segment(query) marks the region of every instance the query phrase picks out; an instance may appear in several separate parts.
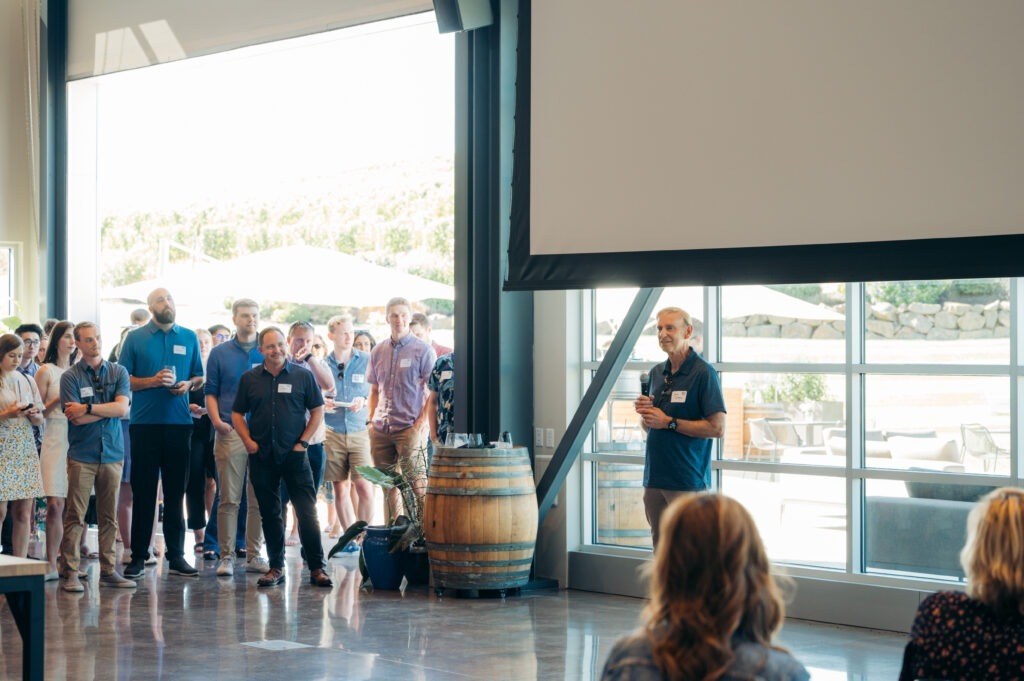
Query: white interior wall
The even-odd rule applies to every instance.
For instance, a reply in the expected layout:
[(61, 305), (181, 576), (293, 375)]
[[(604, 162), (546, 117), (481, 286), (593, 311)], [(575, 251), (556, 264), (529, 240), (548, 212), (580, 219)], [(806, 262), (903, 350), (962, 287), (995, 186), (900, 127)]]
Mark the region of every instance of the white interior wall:
[(27, 63), (22, 32), (21, 2), (1, 2), (0, 7), (0, 151), (0, 242), (12, 242), (20, 245), (21, 261), (17, 263), (19, 276), (16, 285), (16, 297), (20, 307), (19, 315), (25, 320), (38, 321), (41, 317), (39, 245), (33, 233), (32, 220), (30, 145), (27, 123), (27, 84), (26, 79)]

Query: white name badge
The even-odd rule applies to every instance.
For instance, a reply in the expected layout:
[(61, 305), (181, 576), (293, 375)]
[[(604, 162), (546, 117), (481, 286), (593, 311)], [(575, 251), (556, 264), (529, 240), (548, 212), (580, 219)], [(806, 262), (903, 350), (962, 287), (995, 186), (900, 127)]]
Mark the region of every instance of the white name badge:
[(441, 381), (445, 381), (450, 380), (453, 376), (453, 372), (451, 371), (442, 371), (440, 375), (440, 379)]
[(352, 374), (352, 383), (357, 384), (361, 384), (365, 382), (365, 374)]
[(408, 368), (410, 367), (412, 362), (410, 358), (405, 358), (400, 360), (400, 365), (399, 363), (400, 368)]
[(184, 345), (173, 345), (173, 354), (178, 355), (186, 355), (186, 349)]
[(290, 384), (283, 383), (278, 385), (278, 393), (292, 393), (292, 385)]
[(82, 399), (89, 398), (94, 396), (94, 391), (92, 387), (82, 387), (80, 391), (80, 396)]
[(687, 391), (673, 391), (671, 395), (671, 403), (686, 403)]

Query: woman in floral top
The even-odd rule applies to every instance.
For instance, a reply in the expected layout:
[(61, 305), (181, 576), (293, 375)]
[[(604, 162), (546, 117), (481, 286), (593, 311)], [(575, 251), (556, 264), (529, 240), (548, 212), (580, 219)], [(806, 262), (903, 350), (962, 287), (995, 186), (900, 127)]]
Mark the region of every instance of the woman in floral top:
[(983, 679), (994, 681), (1024, 678), (1024, 490), (1003, 487), (986, 495), (968, 516), (967, 541), (960, 558), (967, 578), (966, 593), (939, 592), (929, 597), (919, 607), (905, 652), (900, 680), (943, 678), (949, 680)]

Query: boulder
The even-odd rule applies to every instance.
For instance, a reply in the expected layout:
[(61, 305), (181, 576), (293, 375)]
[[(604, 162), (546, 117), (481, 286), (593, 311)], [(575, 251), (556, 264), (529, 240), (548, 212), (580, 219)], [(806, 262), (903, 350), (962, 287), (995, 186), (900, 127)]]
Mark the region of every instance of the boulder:
[(998, 322), (998, 311), (993, 309), (994, 310), (985, 310), (982, 315), (984, 319), (985, 324), (985, 328), (990, 329), (994, 328)]
[(899, 323), (905, 327), (909, 327), (917, 333), (926, 334), (934, 325), (930, 317), (924, 314), (911, 312), (906, 312), (900, 315)]
[(870, 310), (871, 316), (878, 320), (893, 322), (897, 321), (898, 317), (898, 311), (896, 307), (889, 303), (885, 302), (879, 302), (871, 305)]
[(1002, 302), (997, 300), (984, 305), (983, 310), (987, 312), (988, 310), (998, 311)]
[(771, 324), (777, 325), (781, 327), (792, 323), (796, 321), (796, 318), (787, 317), (783, 317), (768, 315), (768, 322)]
[(767, 323), (768, 319), (766, 315), (757, 314), (748, 316), (745, 321), (745, 325), (748, 327), (763, 325)]
[(741, 322), (725, 322), (723, 329), (723, 335), (726, 337), (745, 337), (747, 334), (747, 328), (745, 324)]
[(834, 328), (832, 324), (823, 324), (814, 330), (812, 337), (814, 339), (841, 339), (844, 337), (844, 333)]
[(780, 334), (781, 338), (800, 339), (804, 339), (811, 338), (813, 331), (811, 326), (799, 322), (795, 322), (781, 326), (781, 330)]
[(936, 327), (937, 326), (944, 329), (957, 329), (957, 316), (947, 311), (942, 311), (934, 315), (933, 321)]
[(993, 338), (993, 331), (988, 329), (979, 329), (981, 330), (962, 331), (959, 335), (960, 339), (964, 340), (973, 339), (982, 339)]
[(865, 322), (866, 329), (880, 337), (889, 338), (895, 337), (896, 325), (893, 321), (885, 321), (874, 319), (870, 319)]
[(909, 312), (922, 315), (933, 315), (937, 313), (941, 310), (941, 305), (937, 304), (931, 304), (916, 302), (910, 304), (907, 308)]
[(926, 335), (926, 339), (929, 341), (941, 341), (956, 340), (960, 337), (960, 333), (958, 331), (936, 326), (929, 331)]
[(845, 335), (845, 328), (846, 324), (845, 320), (836, 320), (831, 322), (831, 326), (841, 334)]
[(778, 338), (780, 335), (780, 329), (778, 326), (771, 324), (762, 324), (760, 325), (747, 327), (747, 336), (750, 337), (773, 338)]
[(1010, 302), (1007, 300), (1003, 300), (1005, 301), (1000, 301), (999, 306), (999, 310), (1009, 312), (1010, 308)]
[(1010, 323), (1010, 314), (1008, 311), (1004, 311), (1000, 310), (998, 314), (998, 324), (1001, 326), (1009, 327)]
[(920, 340), (925, 339), (925, 335), (921, 333), (915, 332), (913, 328), (909, 326), (901, 326), (894, 337), (903, 340)]
[(1003, 326), (1001, 325), (992, 330), (993, 338), (1001, 339), (1002, 338), (1009, 338), (1009, 330), (1008, 326)]
[(982, 315), (972, 311), (960, 316), (957, 323), (958, 327), (961, 331), (973, 331), (984, 328), (985, 324), (985, 320)]
[(943, 305), (943, 311), (957, 316), (961, 316), (971, 311), (971, 306), (970, 304), (954, 302), (945, 302)]

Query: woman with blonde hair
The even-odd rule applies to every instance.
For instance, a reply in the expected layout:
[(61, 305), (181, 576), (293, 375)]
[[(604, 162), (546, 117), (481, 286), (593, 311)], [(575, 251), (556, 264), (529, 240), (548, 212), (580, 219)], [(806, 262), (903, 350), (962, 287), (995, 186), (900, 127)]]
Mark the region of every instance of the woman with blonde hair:
[(967, 522), (967, 539), (960, 556), (966, 577), (966, 593), (943, 591), (931, 595), (919, 606), (904, 655), (900, 681), (923, 678), (1000, 680), (1024, 678), (1024, 489), (1003, 488), (987, 493), (970, 512)]
[(798, 681), (810, 678), (804, 667), (784, 650), (773, 645), (772, 640), (784, 621), (784, 604), (757, 528), (747, 510), (738, 502), (721, 494), (692, 493), (675, 500), (662, 515), (659, 541), (650, 570), (649, 602), (643, 612), (643, 627), (616, 643), (604, 667), (604, 681), (638, 681), (671, 680), (704, 681), (758, 678), (767, 681)]

